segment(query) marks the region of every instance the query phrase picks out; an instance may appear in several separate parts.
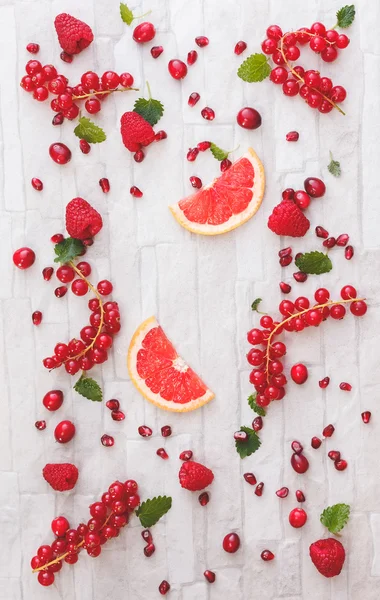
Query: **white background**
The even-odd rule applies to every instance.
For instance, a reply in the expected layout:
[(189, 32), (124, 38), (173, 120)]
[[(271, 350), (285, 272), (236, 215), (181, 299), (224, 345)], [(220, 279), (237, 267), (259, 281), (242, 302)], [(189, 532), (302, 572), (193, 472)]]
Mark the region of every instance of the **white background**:
[[(267, 26), (276, 22), (286, 30), (309, 26), (317, 19), (333, 26), (340, 0), (239, 1), (217, 0), (148, 0), (135, 9), (138, 14), (150, 9), (158, 32), (153, 43), (143, 47), (132, 41), (132, 30), (121, 22), (116, 1), (0, 0), (0, 90), (1, 297), (2, 316), (0, 431), (0, 600), (140, 600), (160, 597), (156, 588), (164, 577), (171, 583), (171, 600), (262, 599), (375, 600), (378, 596), (380, 572), (380, 487), (378, 471), (378, 412), (380, 375), (378, 370), (379, 276), (380, 258), (378, 204), (380, 45), (379, 40), (380, 4), (367, 0), (357, 2), (357, 19), (349, 32), (352, 42), (333, 65), (321, 64), (322, 72), (347, 88), (346, 115), (314, 113), (300, 98), (288, 99), (270, 82), (244, 85), (235, 73), (244, 56), (259, 49)], [(108, 409), (74, 394), (70, 377), (63, 372), (48, 373), (40, 364), (58, 342), (77, 335), (88, 319), (87, 298), (54, 298), (55, 281), (44, 282), (40, 270), (54, 261), (50, 235), (64, 231), (64, 208), (76, 195), (88, 199), (103, 216), (105, 226), (86, 256), (93, 268), (93, 281), (108, 277), (114, 282), (114, 297), (121, 306), (123, 326), (107, 364), (93, 372), (104, 388), (105, 399), (119, 398), (127, 416), (123, 423), (112, 422)], [(302, 388), (289, 383), (286, 399), (270, 408), (261, 436), (263, 444), (258, 453), (242, 461), (234, 450), (233, 431), (254, 418), (245, 401), (249, 393), (246, 332), (259, 321), (249, 308), (252, 300), (260, 295), (264, 311), (275, 312), (280, 299), (279, 280), (293, 284), (292, 297), (311, 294), (322, 284), (337, 298), (342, 284), (353, 283), (371, 306), (365, 318), (325, 323), (317, 330), (283, 336), (288, 345), (286, 372), (294, 362), (305, 361), (311, 376)], [(149, 148), (145, 162), (137, 165), (121, 142), (118, 122), (123, 111), (132, 109), (136, 94), (118, 94), (106, 100), (96, 120), (106, 129), (108, 141), (82, 156), (70, 122), (54, 129), (49, 104), (36, 102), (17, 85), (31, 56), (24, 49), (30, 40), (41, 44), (39, 60), (54, 64), (76, 84), (85, 70), (131, 72), (139, 88), (149, 79), (153, 95), (165, 104), (165, 114), (155, 130), (166, 129), (169, 139)], [(88, 518), (88, 506), (115, 478), (139, 480), (142, 498), (161, 493), (173, 495), (173, 510), (153, 529), (156, 553), (146, 560), (137, 519), (94, 560), (83, 554), (75, 567), (65, 565), (51, 588), (41, 589), (28, 564), (39, 544), (51, 542), (50, 520), (62, 513), (75, 525)], [(218, 174), (218, 163), (206, 152), (193, 163), (186, 162), (186, 149), (207, 138), (228, 149), (241, 145), (234, 158), (251, 144), (264, 162), (268, 183), (263, 207), (252, 221), (232, 233), (212, 239), (190, 235), (175, 222), (166, 206), (191, 192), (188, 176), (196, 174), (206, 182)], [(214, 402), (193, 414), (169, 415), (151, 406), (137, 393), (128, 377), (125, 358), (131, 336), (141, 321), (155, 313), (178, 349), (217, 394)], [(334, 235), (348, 232), (356, 253), (352, 261), (345, 261), (342, 248), (331, 251), (334, 268), (330, 274), (297, 285), (292, 279), (293, 266), (280, 270), (277, 251), (290, 243), (267, 230), (266, 220), (285, 187), (301, 188), (306, 176), (321, 176), (327, 184), (326, 197), (313, 201), (307, 213), (312, 225), (306, 238), (291, 242), (294, 252), (321, 248), (313, 227), (323, 225)], [(324, 506), (341, 501), (352, 505), (352, 517), (341, 538), (348, 553), (342, 575), (329, 582), (316, 571), (308, 556), (308, 545), (326, 533), (318, 518)], [(70, 65), (62, 63), (52, 20), (63, 9), (92, 25), (96, 41)], [(209, 505), (202, 509), (194, 495), (178, 485), (179, 452), (189, 448), (216, 473)], [(81, 475), (73, 493), (55, 494), (40, 475), (46, 462), (75, 462)], [(172, 80), (166, 69), (169, 58), (185, 58), (200, 33), (211, 38), (183, 83)], [(290, 467), (290, 442), (295, 438), (304, 443), (311, 467), (305, 476), (297, 476)], [(294, 491), (299, 488), (306, 494), (307, 525), (298, 531), (289, 527), (288, 512), (296, 506)], [(236, 125), (237, 110), (246, 105), (256, 107), (263, 117), (262, 127), (250, 133)], [(37, 251), (36, 265), (25, 273), (13, 268), (12, 251), (25, 244)], [(64, 447), (53, 442), (54, 424), (65, 418), (73, 419), (78, 430), (75, 439)], [(74, 156), (65, 168), (54, 164), (47, 153), (50, 143), (65, 140)], [(58, 387), (65, 392), (64, 406), (57, 413), (48, 415), (41, 402), (45, 392)], [(243, 539), (240, 551), (230, 556), (221, 550), (222, 537), (233, 529)], [(333, 438), (316, 451), (310, 448), (310, 439), (331, 422), (337, 427)], [(329, 449), (339, 449), (350, 467), (339, 474), (326, 456)], [(251, 470), (266, 486), (260, 499), (241, 475)], [(335, 180), (327, 171), (330, 149), (342, 167), (342, 176)], [(213, 123), (202, 120), (199, 110), (208, 104), (217, 112)], [(145, 423), (155, 430), (151, 440), (139, 438), (136, 427)], [(114, 448), (102, 448), (99, 437), (105, 432), (116, 436)], [(234, 56), (233, 47), (240, 38), (249, 44), (243, 57)], [(97, 183), (101, 176), (109, 177), (112, 192), (104, 196)], [(206, 567), (217, 572), (217, 582), (210, 586), (201, 575)], [(40, 327), (31, 326), (31, 313), (39, 308), (45, 316)], [(295, 129), (301, 134), (298, 144), (287, 144), (284, 134)], [(187, 105), (188, 94), (199, 91), (202, 100), (191, 110)], [(153, 60), (148, 49), (158, 43), (166, 48), (158, 60)], [(291, 489), (287, 500), (278, 500), (274, 491), (285, 484)], [(45, 190), (38, 194), (29, 184), (32, 177), (41, 177)], [(259, 559), (264, 547), (277, 554), (272, 564)], [(143, 199), (133, 199), (128, 192), (133, 183), (144, 191)], [(373, 410), (372, 424), (364, 426), (359, 415), (364, 410)], [(170, 423), (174, 435), (164, 442), (159, 427)], [(164, 444), (171, 458), (164, 463), (154, 452)], [(45, 418), (49, 424), (43, 433), (34, 429), (34, 420)], [(317, 380), (329, 374), (331, 386), (322, 393)], [(315, 65), (311, 52), (304, 48), (301, 63)], [(351, 394), (338, 390), (341, 380), (353, 385)]]

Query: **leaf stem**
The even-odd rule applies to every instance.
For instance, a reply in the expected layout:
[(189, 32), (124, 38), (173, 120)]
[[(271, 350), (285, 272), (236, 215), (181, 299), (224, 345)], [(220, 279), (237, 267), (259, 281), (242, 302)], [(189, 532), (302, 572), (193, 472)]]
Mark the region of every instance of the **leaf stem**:
[(116, 92), (137, 91), (139, 91), (139, 88), (127, 87), (129, 88), (119, 88), (111, 90), (108, 90), (96, 91), (86, 94), (78, 96), (72, 96), (73, 101), (74, 100), (78, 100), (88, 98), (94, 96), (96, 97), (100, 95), (104, 95)]
[(148, 89), (149, 101), (152, 98), (151, 93), (151, 91), (150, 86), (148, 81), (146, 81), (147, 91)]

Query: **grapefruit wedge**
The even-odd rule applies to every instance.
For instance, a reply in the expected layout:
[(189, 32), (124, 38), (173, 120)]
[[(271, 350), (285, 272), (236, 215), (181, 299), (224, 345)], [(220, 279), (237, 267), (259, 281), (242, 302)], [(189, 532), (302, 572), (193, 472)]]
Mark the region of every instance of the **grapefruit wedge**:
[(215, 235), (225, 233), (240, 226), (251, 218), (256, 212), (260, 206), (263, 198), (265, 185), (265, 177), (263, 165), (254, 150), (249, 148), (247, 153), (233, 163), (231, 167), (209, 185), (169, 207), (176, 220), (185, 228), (194, 233), (205, 235)]
[(174, 412), (188, 412), (200, 407), (212, 400), (214, 395), (208, 387), (177, 353), (174, 347), (155, 318), (151, 317), (142, 323), (136, 331), (130, 343), (128, 354), (128, 368), (131, 379), (135, 386), (146, 399), (163, 409)]

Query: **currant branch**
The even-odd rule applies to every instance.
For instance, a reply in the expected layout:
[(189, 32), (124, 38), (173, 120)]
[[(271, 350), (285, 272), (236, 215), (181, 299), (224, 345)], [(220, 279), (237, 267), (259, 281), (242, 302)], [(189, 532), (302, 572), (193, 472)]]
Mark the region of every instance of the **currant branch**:
[(74, 100), (79, 100), (92, 97), (95, 96), (95, 97), (110, 94), (116, 92), (137, 91), (139, 91), (139, 88), (128, 87), (126, 88), (119, 88), (107, 90), (103, 90), (91, 92), (83, 95), (77, 95), (72, 96), (73, 101)]

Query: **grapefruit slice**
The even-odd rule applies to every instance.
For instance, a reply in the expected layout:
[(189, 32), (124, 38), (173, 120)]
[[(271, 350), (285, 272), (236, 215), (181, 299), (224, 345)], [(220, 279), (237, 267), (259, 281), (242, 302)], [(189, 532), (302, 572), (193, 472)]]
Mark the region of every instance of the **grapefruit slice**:
[(233, 163), (231, 167), (209, 185), (169, 207), (176, 220), (185, 228), (192, 232), (204, 235), (215, 235), (225, 233), (240, 226), (251, 218), (256, 212), (260, 206), (263, 198), (265, 185), (265, 177), (263, 165), (253, 149), (249, 148), (247, 153)]
[(177, 353), (174, 347), (155, 318), (151, 317), (142, 323), (136, 331), (131, 341), (128, 352), (128, 368), (131, 379), (135, 386), (146, 399), (163, 409), (174, 412), (186, 412), (191, 411), (204, 405), (214, 398), (214, 394), (198, 376)]

